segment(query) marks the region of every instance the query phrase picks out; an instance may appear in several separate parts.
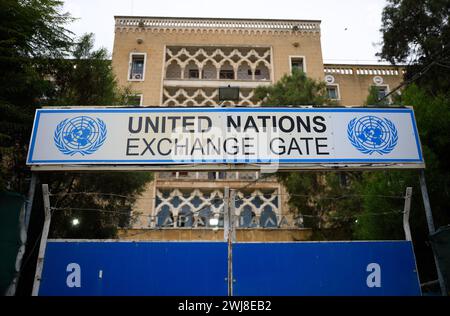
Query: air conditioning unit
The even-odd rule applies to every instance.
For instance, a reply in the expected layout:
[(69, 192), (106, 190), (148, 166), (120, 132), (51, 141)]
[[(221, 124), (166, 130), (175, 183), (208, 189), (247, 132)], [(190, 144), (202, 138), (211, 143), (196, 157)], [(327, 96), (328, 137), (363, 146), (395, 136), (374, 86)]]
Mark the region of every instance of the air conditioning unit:
[(132, 79), (139, 79), (137, 80), (142, 79), (142, 75), (137, 73), (136, 74), (132, 74)]

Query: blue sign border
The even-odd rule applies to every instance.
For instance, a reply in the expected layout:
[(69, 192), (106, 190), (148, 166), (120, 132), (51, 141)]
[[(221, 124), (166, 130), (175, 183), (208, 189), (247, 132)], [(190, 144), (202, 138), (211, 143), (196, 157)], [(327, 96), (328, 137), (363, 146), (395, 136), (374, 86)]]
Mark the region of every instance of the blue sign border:
[[(388, 109), (384, 108), (286, 108), (277, 107), (249, 108), (202, 108), (198, 108), (119, 108), (97, 109), (38, 109), (36, 112), (27, 160), (27, 164), (54, 164), (87, 163), (101, 163), (110, 164), (119, 163), (125, 165), (131, 165), (134, 163), (150, 163), (154, 164), (158, 163), (175, 164), (208, 163), (271, 163), (275, 162), (282, 163), (383, 163), (424, 163), (415, 119), (413, 109), (409, 108)], [(86, 160), (82, 159), (64, 160), (34, 160), (33, 157), (36, 136), (41, 113), (113, 113), (166, 113), (175, 112), (182, 113), (197, 112), (201, 113), (216, 112), (306, 112), (339, 112), (362, 113), (367, 112), (390, 113), (410, 113), (419, 159), (272, 159), (236, 159), (232, 160), (220, 159), (184, 160), (154, 160), (150, 159), (142, 160), (98, 160), (94, 159)]]

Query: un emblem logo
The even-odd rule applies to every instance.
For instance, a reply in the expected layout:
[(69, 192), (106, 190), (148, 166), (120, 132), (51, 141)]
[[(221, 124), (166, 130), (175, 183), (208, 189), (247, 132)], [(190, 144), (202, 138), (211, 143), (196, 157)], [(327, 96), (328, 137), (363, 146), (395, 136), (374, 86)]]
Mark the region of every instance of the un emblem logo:
[(398, 141), (398, 133), (394, 124), (389, 120), (385, 118), (384, 119), (374, 116), (365, 116), (359, 119), (355, 118), (349, 122), (347, 131), (348, 139), (356, 149), (365, 154), (370, 154), (376, 152), (382, 155), (390, 153), (395, 147)]
[(54, 133), (54, 142), (57, 148), (65, 155), (72, 155), (79, 153), (84, 156), (94, 153), (98, 148), (102, 146), (106, 138), (107, 131), (105, 123), (99, 118), (95, 119), (87, 116), (80, 116), (70, 119), (65, 119), (58, 124)]

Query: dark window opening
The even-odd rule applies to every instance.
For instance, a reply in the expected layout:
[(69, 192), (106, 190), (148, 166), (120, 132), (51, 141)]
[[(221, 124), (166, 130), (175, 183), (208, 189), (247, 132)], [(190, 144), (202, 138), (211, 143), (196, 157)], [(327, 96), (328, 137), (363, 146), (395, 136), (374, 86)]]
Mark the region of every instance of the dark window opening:
[(382, 99), (383, 98), (388, 94), (387, 89), (386, 87), (377, 87), (378, 93), (378, 99)]
[(208, 180), (223, 179), (225, 179), (225, 174), (226, 176), (225, 172), (208, 172)]
[(194, 79), (198, 79), (199, 77), (199, 70), (195, 69), (191, 69), (190, 71), (189, 69), (189, 78)]
[(301, 58), (292, 58), (291, 61), (291, 68), (292, 70), (296, 69), (303, 72), (304, 70), (303, 63), (303, 59)]
[(338, 99), (338, 95), (337, 88), (336, 86), (327, 86), (327, 94), (329, 99)]
[(132, 58), (131, 66), (130, 77), (129, 79), (142, 80), (143, 78), (144, 70), (144, 66), (145, 56), (143, 55), (133, 55)]
[(232, 70), (220, 70), (219, 78), (222, 79), (234, 79), (234, 71)]

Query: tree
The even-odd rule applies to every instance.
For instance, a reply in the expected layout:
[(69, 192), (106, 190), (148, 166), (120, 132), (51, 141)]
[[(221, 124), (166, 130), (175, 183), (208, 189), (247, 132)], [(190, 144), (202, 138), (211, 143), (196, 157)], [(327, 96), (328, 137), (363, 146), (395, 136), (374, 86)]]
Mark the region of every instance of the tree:
[(313, 105), (320, 106), (333, 103), (327, 98), (326, 84), (307, 77), (305, 73), (296, 69), (295, 68), (291, 75), (285, 75), (277, 82), (273, 85), (269, 86), (260, 86), (255, 91), (255, 98), (262, 101), (262, 106), (275, 106), (298, 105)]
[(450, 89), (450, 77), (448, 69), (450, 65), (450, 26), (449, 22), (450, 10), (450, 2), (446, 0), (427, 0), (423, 1), (409, 0), (388, 0), (388, 5), (383, 9), (381, 31), (383, 35), (382, 49), (378, 56), (389, 61), (394, 64), (408, 62), (408, 66), (405, 80), (417, 80), (418, 84), (427, 90), (434, 93), (441, 92), (447, 93)]
[[(135, 196), (142, 191), (146, 183), (152, 179), (152, 173), (136, 172), (99, 172), (86, 174), (66, 173), (62, 174), (46, 175), (45, 180), (50, 184), (50, 190), (56, 196), (55, 205), (59, 210), (54, 212), (51, 236), (61, 238), (108, 238), (115, 237), (118, 226), (127, 226), (130, 219), (131, 207), (135, 200)], [(102, 48), (94, 51), (94, 39), (93, 34), (86, 34), (76, 41), (73, 51), (73, 59), (59, 61), (58, 66), (54, 71), (53, 77), (54, 91), (52, 95), (47, 96), (50, 105), (107, 105), (120, 104), (128, 91), (124, 91), (118, 87), (116, 79), (108, 59), (108, 52)], [(72, 219), (80, 220), (78, 225), (72, 225)]]
[(54, 70), (52, 74), (54, 84), (53, 95), (49, 97), (49, 101), (54, 104), (63, 105), (110, 105), (119, 104), (123, 99), (123, 92), (118, 86), (114, 74), (111, 69), (111, 63), (106, 49), (102, 48), (93, 51), (94, 43), (94, 34), (90, 33), (84, 35), (76, 41), (73, 50), (73, 58), (58, 60), (58, 65)]
[[(436, 96), (431, 96), (422, 88), (415, 84), (413, 84), (403, 91), (401, 98), (401, 104), (407, 106), (413, 106), (426, 167), (427, 184), (435, 220), (437, 227), (450, 223), (450, 212), (447, 207), (450, 202), (450, 163), (447, 157), (450, 155), (450, 140), (447, 135), (450, 133), (450, 103), (448, 98), (445, 94), (440, 94)], [(421, 192), (417, 183), (415, 184), (416, 192)], [(417, 179), (417, 173), (414, 171), (414, 179)]]
[[(278, 178), (286, 187), (290, 195), (289, 204), (300, 214), (304, 216), (304, 225), (314, 229), (314, 239), (348, 239), (353, 234), (349, 228), (354, 219), (353, 213), (357, 211), (357, 207), (349, 199), (331, 198), (351, 194), (352, 190), (351, 182), (358, 180), (358, 173), (342, 172), (288, 172), (278, 174)], [(310, 105), (321, 106), (334, 104), (326, 97), (326, 84), (307, 77), (305, 73), (300, 71), (295, 71), (290, 75), (285, 75), (278, 82), (271, 86), (257, 88), (255, 95), (262, 102), (262, 106)]]
[(17, 105), (29, 106), (40, 94), (47, 87), (39, 71), (40, 67), (45, 66), (49, 59), (56, 59), (66, 57), (72, 45), (71, 32), (65, 29), (64, 25), (73, 20), (68, 13), (59, 13), (63, 1), (51, 0), (3, 0), (0, 4), (0, 69), (2, 69), (2, 76), (0, 76), (0, 100)]
[[(378, 56), (393, 63), (407, 63), (405, 78), (405, 88), (401, 96), (400, 104), (414, 107), (416, 119), (425, 160), (427, 167), (426, 171), (428, 189), (436, 227), (450, 223), (450, 216), (448, 206), (450, 199), (449, 146), (448, 134), (450, 130), (450, 114), (450, 77), (448, 69), (450, 65), (450, 2), (446, 0), (427, 0), (423, 1), (405, 0), (388, 0), (388, 5), (383, 9), (382, 22), (383, 44), (382, 49)], [(369, 181), (376, 182), (380, 190), (390, 190), (389, 186), (399, 180), (407, 186), (413, 186), (413, 192), (417, 193), (415, 198), (413, 193), (412, 214), (411, 219), (416, 228), (412, 229), (415, 252), (422, 280), (432, 280), (436, 278), (432, 255), (428, 242), (428, 233), (423, 215), (422, 200), (418, 197), (420, 190), (417, 181), (417, 173), (403, 172), (393, 181), (389, 182), (380, 175), (367, 178), (365, 188), (370, 189)], [(373, 236), (376, 232), (376, 221), (362, 221), (356, 231), (356, 236)], [(374, 212), (376, 208), (375, 203), (366, 202), (365, 212)]]
[[(49, 235), (53, 238), (115, 238), (119, 227), (127, 227), (132, 219), (131, 212), (135, 197), (144, 190), (144, 185), (152, 179), (152, 174), (147, 172), (92, 172), (81, 174), (77, 173), (47, 174), (41, 177), (42, 182), (50, 183), (50, 190), (53, 196), (52, 205), (55, 209), (52, 216), (52, 228)], [(80, 222), (76, 225), (72, 224), (74, 219)]]
[[(404, 200), (400, 197), (404, 195), (406, 187), (413, 187), (413, 196), (411, 206), (410, 222), (414, 247), (420, 274), (422, 280), (432, 280), (436, 279), (434, 264), (431, 250), (428, 240), (428, 231), (427, 226), (417, 171), (376, 171), (363, 173), (361, 180), (356, 187), (357, 194), (362, 196), (362, 213), (356, 215), (357, 221), (354, 225), (354, 238), (358, 239), (379, 240), (389, 240), (404, 239), (404, 233), (402, 229), (402, 213)], [(450, 200), (450, 172), (448, 159), (450, 142), (447, 136), (450, 132), (450, 109), (447, 97), (442, 94), (435, 97), (428, 95), (424, 89), (413, 84), (404, 90), (399, 104), (413, 106), (425, 161), (427, 166), (426, 173), (428, 190), (436, 228), (450, 223), (450, 214), (448, 207)]]
[[(74, 53), (69, 60), (65, 54), (52, 54), (45, 56), (31, 56), (23, 59), (24, 65), (32, 64), (33, 75), (24, 85), (24, 89), (31, 86), (31, 78), (43, 88), (30, 94), (30, 103), (13, 98), (1, 104), (0, 110), (2, 125), (12, 124), (16, 129), (7, 128), (0, 137), (2, 149), (6, 149), (4, 139), (12, 142), (11, 150), (13, 155), (2, 157), (3, 167), (6, 162), (12, 161), (11, 165), (1, 169), (3, 179), (12, 179), (11, 174), (24, 183), (25, 176), (31, 174), (25, 164), (25, 158), (33, 120), (34, 110), (42, 104), (49, 105), (101, 105), (122, 104), (129, 89), (120, 89), (113, 74), (106, 49), (93, 50), (93, 35), (87, 35), (75, 42), (71, 42), (69, 51)], [(76, 238), (115, 238), (118, 227), (128, 225), (131, 208), (136, 196), (152, 178), (151, 173), (127, 173), (40, 173), (41, 183), (48, 183), (50, 187), (52, 212), (51, 237)], [(36, 191), (28, 234), (28, 245), (38, 245), (42, 230), (43, 216), (42, 193), (39, 185)], [(29, 259), (25, 262), (18, 292), (29, 296), (29, 289), (32, 285), (34, 273), (33, 264), (36, 258), (38, 247), (28, 247), (25, 257)], [(4, 181), (5, 185), (9, 184), (9, 188), (24, 192), (29, 188), (25, 185), (13, 185), (14, 181)], [(73, 225), (74, 218), (79, 221), (79, 225)], [(23, 171), (20, 175), (13, 167)], [(40, 1), (32, 1), (35, 6)], [(7, 81), (3, 76), (2, 80)]]
[(0, 189), (7, 189), (25, 192), (27, 188), (26, 178), (29, 173), (25, 165), (25, 159), (35, 108), (39, 106), (41, 97), (51, 89), (51, 83), (46, 77), (45, 69), (52, 68), (52, 60), (67, 56), (72, 44), (71, 33), (65, 28), (65, 24), (73, 20), (68, 14), (59, 12), (63, 2), (54, 0), (1, 0), (0, 5), (0, 154), (2, 164), (0, 168)]
[(353, 233), (352, 228), (357, 214), (361, 211), (360, 204), (360, 200), (355, 196), (354, 185), (359, 181), (360, 173), (356, 172), (295, 172), (283, 173), (279, 172), (278, 177), (286, 187), (290, 195), (289, 203), (304, 219), (304, 226), (313, 229), (313, 240), (348, 240), (352, 238)]
[[(25, 192), (27, 188), (26, 178), (31, 174), (25, 164), (25, 160), (35, 109), (41, 105), (109, 105), (121, 103), (127, 91), (118, 88), (108, 57), (108, 53), (105, 49), (93, 50), (94, 39), (91, 33), (74, 42), (71, 34), (64, 26), (73, 19), (66, 13), (60, 13), (61, 1), (51, 0), (28, 0), (19, 1), (7, 0), (0, 3), (0, 64), (2, 71), (0, 78), (0, 146), (2, 157), (0, 188)], [(131, 173), (113, 174), (100, 173), (95, 175), (65, 174), (41, 174), (42, 182), (50, 183), (52, 192), (56, 194), (88, 191), (109, 194), (93, 196), (68, 195), (58, 201), (58, 206), (64, 209), (75, 208), (105, 209), (104, 213), (96, 212), (77, 214), (79, 218), (83, 217), (82, 223), (75, 232), (67, 221), (74, 215), (69, 211), (62, 211), (54, 213), (52, 235), (58, 237), (82, 236), (86, 237), (113, 237), (119, 223), (126, 225), (135, 196), (152, 177), (150, 173)], [(126, 200), (118, 195), (127, 196)], [(74, 58), (68, 59), (69, 53)]]

